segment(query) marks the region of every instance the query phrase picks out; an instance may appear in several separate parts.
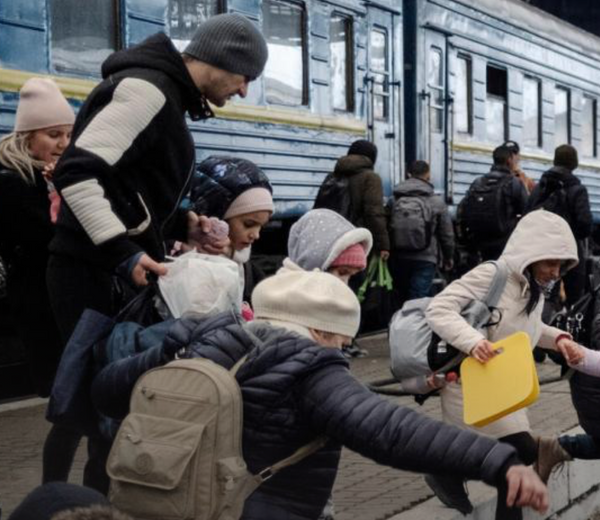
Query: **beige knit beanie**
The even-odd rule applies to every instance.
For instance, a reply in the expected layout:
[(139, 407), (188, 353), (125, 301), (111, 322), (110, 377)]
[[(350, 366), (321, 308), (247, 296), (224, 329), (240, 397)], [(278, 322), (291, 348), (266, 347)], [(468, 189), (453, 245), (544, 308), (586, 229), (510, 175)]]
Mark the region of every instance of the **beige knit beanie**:
[(73, 110), (54, 81), (46, 78), (31, 78), (25, 82), (20, 91), (20, 98), (16, 115), (15, 132), (26, 132), (61, 125), (73, 125), (75, 120), (75, 115)]
[(270, 319), (293, 323), (317, 330), (353, 337), (357, 334), (360, 323), (360, 306), (355, 295), (348, 286), (331, 274), (315, 271), (287, 271), (282, 271), (258, 284), (251, 296), (256, 319)]

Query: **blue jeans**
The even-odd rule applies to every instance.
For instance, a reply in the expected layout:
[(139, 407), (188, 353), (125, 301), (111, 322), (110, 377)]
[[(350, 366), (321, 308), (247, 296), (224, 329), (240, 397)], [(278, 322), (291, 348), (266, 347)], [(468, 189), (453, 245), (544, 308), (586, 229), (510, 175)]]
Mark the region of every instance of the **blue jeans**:
[(394, 286), (397, 291), (402, 302), (408, 300), (420, 298), (429, 296), (434, 278), (436, 268), (436, 264), (428, 261), (394, 258), (392, 254), (392, 260), (390, 264), (391, 272), (394, 282)]
[(586, 434), (580, 434), (576, 435), (564, 436), (559, 437), (558, 441), (562, 448), (574, 458), (580, 459), (591, 460), (600, 459), (600, 439), (591, 436)]

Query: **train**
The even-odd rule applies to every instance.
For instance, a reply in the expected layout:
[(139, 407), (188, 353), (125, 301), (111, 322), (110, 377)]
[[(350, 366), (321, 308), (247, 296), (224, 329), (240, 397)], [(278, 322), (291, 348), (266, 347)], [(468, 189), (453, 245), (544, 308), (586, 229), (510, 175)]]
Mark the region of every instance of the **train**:
[(284, 254), (287, 230), (294, 221), (311, 208), (320, 184), (352, 141), (361, 138), (372, 140), (380, 150), (376, 167), (388, 198), (395, 184), (405, 177), (406, 165), (417, 159), (429, 161), (435, 189), (454, 211), (472, 181), (490, 169), (492, 149), (509, 139), (520, 143), (523, 170), (535, 180), (551, 165), (555, 146), (569, 142), (579, 150), (580, 164), (577, 172), (588, 190), (595, 222), (600, 225), (600, 159), (598, 155), (598, 100), (600, 96), (600, 38), (519, 0), (85, 0), (85, 8), (80, 0), (1, 0), (0, 5), (0, 135), (12, 130), (20, 85), (31, 76), (52, 76), (76, 110), (100, 79), (100, 64), (111, 52), (138, 43), (151, 34), (163, 30), (182, 51), (199, 22), (221, 12), (239, 12), (257, 23), (268, 41), (269, 59), (264, 74), (250, 85), (248, 96), (215, 110), (217, 118), (199, 123), (188, 121), (196, 143), (197, 161), (216, 154), (242, 156), (259, 164), (273, 183), (276, 212), (266, 232), (272, 239), (259, 241), (266, 252)]

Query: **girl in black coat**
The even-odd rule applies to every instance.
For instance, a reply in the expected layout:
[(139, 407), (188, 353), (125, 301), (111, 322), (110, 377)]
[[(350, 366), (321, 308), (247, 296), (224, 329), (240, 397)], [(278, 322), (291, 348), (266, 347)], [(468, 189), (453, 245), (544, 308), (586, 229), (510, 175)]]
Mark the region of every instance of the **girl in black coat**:
[(280, 273), (260, 283), (253, 293), (256, 321), (245, 326), (230, 313), (200, 320), (191, 316), (177, 320), (160, 343), (141, 354), (108, 365), (96, 377), (92, 390), (94, 402), (102, 413), (117, 418), (125, 416), (133, 386), (140, 375), (150, 368), (164, 363), (178, 353), (178, 357), (205, 357), (229, 369), (244, 355), (249, 354), (236, 376), (242, 390), (244, 409), (243, 439), (244, 457), (251, 472), (256, 473), (323, 434), (331, 440), (319, 451), (271, 478), (248, 498), (242, 520), (315, 520), (322, 511), (333, 486), (343, 445), (380, 463), (411, 471), (439, 473), (482, 480), (492, 485), (509, 487), (508, 503), (544, 510), (547, 505), (547, 491), (532, 470), (521, 465), (513, 448), (488, 438), (438, 422), (373, 394), (352, 376), (340, 348), (356, 334), (360, 320), (360, 307), (352, 291), (342, 282), (329, 274), (317, 272), (288, 271)]
[(54, 82), (48, 79), (32, 78), (21, 89), (14, 130), (0, 141), (0, 255), (9, 266), (8, 287), (8, 296), (13, 319), (19, 336), (29, 355), (33, 381), (37, 392), (41, 396), (48, 396), (61, 351), (61, 344), (49, 305), (45, 279), (45, 274), (48, 257), (48, 245), (53, 235), (53, 226), (50, 215), (49, 186), (42, 173), (53, 169), (69, 142), (74, 119), (73, 111)]

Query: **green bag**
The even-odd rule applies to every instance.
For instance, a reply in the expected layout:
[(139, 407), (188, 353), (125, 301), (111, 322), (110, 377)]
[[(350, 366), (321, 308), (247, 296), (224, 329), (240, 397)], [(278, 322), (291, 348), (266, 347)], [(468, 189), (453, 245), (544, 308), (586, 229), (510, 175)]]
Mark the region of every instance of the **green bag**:
[(368, 266), (365, 280), (358, 290), (358, 299), (361, 304), (362, 311), (361, 322), (361, 331), (367, 331), (378, 330), (387, 328), (389, 321), (393, 315), (395, 302), (393, 287), (393, 281), (386, 261), (379, 256), (374, 255), (371, 259)]

